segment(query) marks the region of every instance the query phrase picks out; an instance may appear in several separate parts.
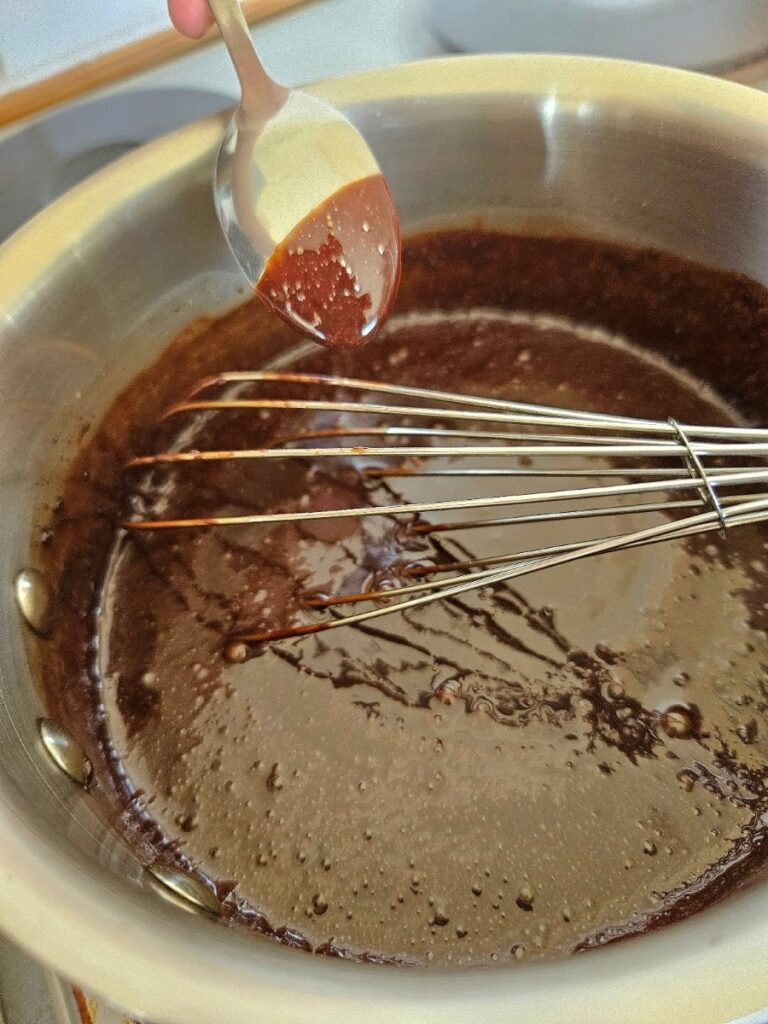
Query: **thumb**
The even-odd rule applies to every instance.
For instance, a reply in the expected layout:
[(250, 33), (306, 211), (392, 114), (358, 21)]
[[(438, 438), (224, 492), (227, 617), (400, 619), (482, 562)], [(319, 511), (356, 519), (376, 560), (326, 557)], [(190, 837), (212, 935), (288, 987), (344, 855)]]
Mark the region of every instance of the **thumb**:
[(206, 0), (168, 0), (168, 8), (171, 21), (179, 32), (191, 38), (198, 38), (205, 34), (212, 23), (213, 19)]

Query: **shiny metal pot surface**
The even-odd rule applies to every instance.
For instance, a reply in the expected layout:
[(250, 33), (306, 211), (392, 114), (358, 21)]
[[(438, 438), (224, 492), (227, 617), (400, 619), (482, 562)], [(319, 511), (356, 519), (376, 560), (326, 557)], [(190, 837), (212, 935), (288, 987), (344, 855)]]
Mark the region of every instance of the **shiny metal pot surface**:
[[(43, 710), (30, 666), (36, 642), (20, 622), (11, 581), (27, 563), (32, 513), (42, 494), (50, 493), (80, 428), (98, 417), (119, 388), (190, 319), (242, 302), (242, 281), (222, 241), (211, 203), (210, 176), (223, 122), (212, 118), (134, 152), (58, 201), (0, 248), (0, 580), (0, 926), (18, 943), (62, 972), (148, 1020), (180, 1024), (314, 1024), (431, 1022), (529, 1024), (719, 1024), (768, 1006), (768, 888), (758, 886), (680, 925), (564, 962), (466, 973), (393, 969), (338, 962), (252, 939), (175, 908), (142, 881), (142, 869), (96, 818), (83, 791), (58, 772), (41, 750), (35, 721)], [(484, 216), (490, 225), (587, 232), (631, 243), (649, 244), (768, 280), (768, 96), (713, 79), (647, 66), (583, 59), (528, 56), (452, 59), (394, 68), (321, 86), (318, 91), (344, 107), (367, 134), (392, 185), (406, 228)]]

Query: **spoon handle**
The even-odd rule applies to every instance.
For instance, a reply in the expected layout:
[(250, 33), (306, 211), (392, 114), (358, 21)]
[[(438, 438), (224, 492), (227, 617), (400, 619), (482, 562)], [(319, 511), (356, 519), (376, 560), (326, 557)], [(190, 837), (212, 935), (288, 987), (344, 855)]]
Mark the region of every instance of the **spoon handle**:
[(241, 106), (248, 115), (266, 119), (272, 115), (285, 101), (288, 91), (269, 76), (256, 53), (248, 27), (237, 0), (208, 0), (209, 6), (232, 60), (240, 82), (242, 94)]

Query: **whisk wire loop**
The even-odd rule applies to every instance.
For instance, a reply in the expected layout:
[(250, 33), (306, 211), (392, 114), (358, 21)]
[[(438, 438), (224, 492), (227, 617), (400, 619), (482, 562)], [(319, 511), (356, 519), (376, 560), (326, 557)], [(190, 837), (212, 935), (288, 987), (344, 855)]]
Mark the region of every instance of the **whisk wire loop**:
[(720, 535), (724, 538), (727, 527), (727, 523), (719, 497), (697, 453), (694, 449), (686, 434), (676, 419), (671, 416), (668, 420), (685, 448), (685, 454), (684, 458), (692, 478), (700, 480), (702, 487), (701, 491), (702, 497), (717, 514), (720, 525)]

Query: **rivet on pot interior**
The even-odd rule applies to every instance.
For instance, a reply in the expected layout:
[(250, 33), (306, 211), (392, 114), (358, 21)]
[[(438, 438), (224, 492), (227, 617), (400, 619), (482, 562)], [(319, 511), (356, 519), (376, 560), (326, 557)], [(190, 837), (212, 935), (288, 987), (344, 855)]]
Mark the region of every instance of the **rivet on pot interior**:
[(222, 905), (213, 891), (201, 881), (177, 868), (161, 864), (145, 867), (145, 873), (152, 888), (161, 895), (183, 909), (195, 913), (203, 913), (218, 916), (222, 913)]
[(27, 568), (20, 571), (17, 575), (14, 582), (14, 590), (17, 605), (27, 625), (35, 632), (40, 635), (49, 634), (52, 624), (53, 597), (49, 584), (41, 573), (34, 569)]
[(38, 724), (41, 741), (46, 751), (56, 766), (73, 781), (83, 787), (87, 786), (91, 776), (92, 768), (90, 761), (68, 731), (59, 723), (50, 719), (42, 718)]

